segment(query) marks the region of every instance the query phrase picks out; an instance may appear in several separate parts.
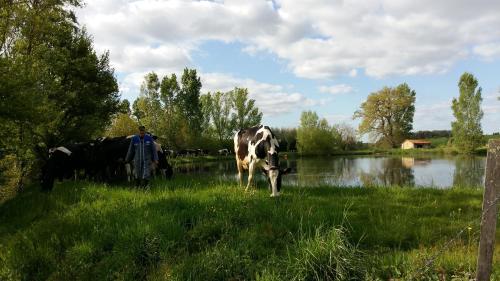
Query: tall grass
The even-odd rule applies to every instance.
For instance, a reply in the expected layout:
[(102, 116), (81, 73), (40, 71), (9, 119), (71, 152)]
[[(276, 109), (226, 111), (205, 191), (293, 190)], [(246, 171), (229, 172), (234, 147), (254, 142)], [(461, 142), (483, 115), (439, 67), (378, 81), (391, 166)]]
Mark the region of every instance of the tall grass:
[[(482, 195), (481, 189), (463, 188), (444, 190), (391, 187), (387, 188), (336, 188), (332, 187), (300, 188), (284, 187), (283, 197), (272, 199), (265, 188), (246, 193), (237, 187), (236, 183), (183, 176), (177, 176), (173, 181), (155, 181), (150, 191), (136, 190), (124, 185), (107, 185), (84, 182), (67, 182), (57, 185), (52, 193), (44, 194), (33, 188), (0, 205), (0, 280), (352, 280), (406, 278), (415, 274), (427, 258), (439, 252), (443, 244), (463, 228), (470, 226), (471, 230), (456, 240), (418, 279), (434, 280), (441, 276), (465, 278), (474, 272), (478, 226)], [(500, 275), (498, 246), (495, 257), (495, 279)]]

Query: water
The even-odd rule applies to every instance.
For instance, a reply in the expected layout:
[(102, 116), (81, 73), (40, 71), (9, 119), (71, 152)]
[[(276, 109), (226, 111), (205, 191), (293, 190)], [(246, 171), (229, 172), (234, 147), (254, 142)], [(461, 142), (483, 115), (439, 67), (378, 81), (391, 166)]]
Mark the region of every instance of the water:
[[(454, 186), (470, 187), (483, 186), (484, 180), (485, 157), (479, 156), (437, 156), (427, 157), (385, 156), (381, 157), (373, 156), (336, 156), (334, 157), (292, 158), (285, 160), (281, 159), (281, 167), (291, 167), (293, 172), (283, 178), (283, 184), (291, 186), (316, 186), (320, 185), (341, 186), (390, 186), (388, 185), (446, 188)], [(237, 172), (235, 160), (203, 163), (182, 164), (175, 167), (176, 173), (187, 173), (237, 181)], [(259, 174), (258, 179), (263, 180), (263, 176)]]

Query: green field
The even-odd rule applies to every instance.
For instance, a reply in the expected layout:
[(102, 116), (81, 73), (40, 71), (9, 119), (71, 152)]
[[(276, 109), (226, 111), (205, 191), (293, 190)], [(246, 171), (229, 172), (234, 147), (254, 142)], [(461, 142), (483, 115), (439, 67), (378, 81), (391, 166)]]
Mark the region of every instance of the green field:
[[(112, 186), (83, 182), (67, 182), (57, 185), (52, 193), (46, 194), (32, 188), (0, 206), (0, 280), (387, 280), (391, 278), (422, 280), (436, 280), (445, 275), (447, 280), (466, 280), (474, 274), (482, 190), (474, 188), (457, 188), (445, 190), (399, 187), (381, 188), (342, 188), (322, 187), (300, 188), (285, 187), (281, 198), (270, 198), (267, 189), (262, 188), (247, 194), (233, 183), (178, 175), (173, 181), (155, 181), (150, 191), (132, 189), (126, 186)], [(494, 281), (500, 278), (500, 252), (497, 244), (495, 258)], [(423, 264), (435, 256), (435, 261), (427, 267)], [(445, 243), (453, 237), (457, 238), (445, 247)]]

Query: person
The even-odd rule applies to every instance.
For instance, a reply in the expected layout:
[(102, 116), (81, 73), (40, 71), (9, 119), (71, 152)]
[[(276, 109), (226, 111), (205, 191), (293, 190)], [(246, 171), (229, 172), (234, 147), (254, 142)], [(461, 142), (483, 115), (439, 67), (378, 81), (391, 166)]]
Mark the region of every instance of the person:
[(156, 148), (154, 141), (152, 137), (146, 134), (145, 126), (139, 126), (139, 134), (132, 137), (128, 150), (126, 158), (126, 162), (131, 162), (133, 159), (135, 179), (135, 183), (136, 187), (141, 187), (145, 188), (149, 187), (149, 181), (151, 173), (151, 162), (158, 164), (158, 156)]

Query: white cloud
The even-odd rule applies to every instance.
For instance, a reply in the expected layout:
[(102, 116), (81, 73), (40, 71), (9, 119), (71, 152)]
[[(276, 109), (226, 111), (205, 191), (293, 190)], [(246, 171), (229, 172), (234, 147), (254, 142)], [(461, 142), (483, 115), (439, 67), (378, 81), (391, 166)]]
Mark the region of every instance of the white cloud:
[(323, 117), (328, 121), (330, 125), (342, 124), (346, 124), (353, 127), (354, 128), (356, 128), (358, 123), (359, 123), (359, 120), (353, 119), (353, 115), (337, 114), (330, 114)]
[(494, 43), (489, 43), (476, 46), (473, 48), (474, 53), (488, 59), (491, 59), (500, 57), (500, 42), (496, 42)]
[[(451, 122), (455, 119), (451, 108), (452, 100), (433, 103), (435, 104), (417, 104), (414, 120), (414, 130), (451, 130)], [(500, 128), (498, 124), (500, 124), (500, 101), (497, 100), (497, 94), (490, 94), (485, 96), (481, 105), (484, 114), (481, 124), (482, 122), (483, 131), (487, 133), (500, 131)]]
[(451, 100), (447, 101), (438, 102), (431, 104), (416, 104), (415, 109), (416, 107), (414, 118), (414, 131), (425, 130), (451, 130), (451, 123), (453, 119), (453, 114), (451, 108)]
[(190, 54), (202, 43), (208, 40), (228, 42), (241, 42), (245, 51), (253, 53), (261, 51), (271, 52), (287, 62), (290, 70), (297, 76), (308, 78), (330, 78), (340, 75), (356, 76), (359, 69), (369, 76), (406, 75), (440, 73), (447, 71), (453, 64), (474, 54), (486, 58), (499, 57), (500, 19), (500, 1), (480, 0), (472, 2), (467, 0), (420, 1), (406, 0), (391, 1), (387, 0), (367, 1), (316, 0), (312, 1), (278, 0), (274, 1), (193, 1), (115, 0), (107, 1), (89, 0), (85, 8), (78, 12), (79, 19), (94, 37), (96, 44), (100, 50), (107, 49), (111, 50), (112, 62), (120, 72), (133, 72), (142, 69), (150, 63), (154, 66), (160, 65), (164, 68), (181, 68), (191, 63)]
[(322, 93), (328, 93), (334, 95), (349, 93), (353, 91), (353, 90), (352, 86), (345, 84), (336, 84), (338, 85), (328, 86), (321, 86), (319, 87), (319, 91)]
[(218, 73), (205, 73), (201, 75), (203, 87), (203, 91), (208, 91), (212, 92), (219, 91), (229, 91), (237, 87), (248, 89), (250, 98), (255, 99), (256, 100), (256, 104), (265, 116), (271, 116), (288, 113), (297, 110), (303, 109), (314, 106), (319, 106), (327, 104), (331, 99), (326, 99), (314, 100), (306, 97), (302, 94), (297, 92), (289, 92), (286, 88), (291, 88), (279, 85), (259, 82), (252, 79), (246, 79), (236, 78), (230, 75)]

